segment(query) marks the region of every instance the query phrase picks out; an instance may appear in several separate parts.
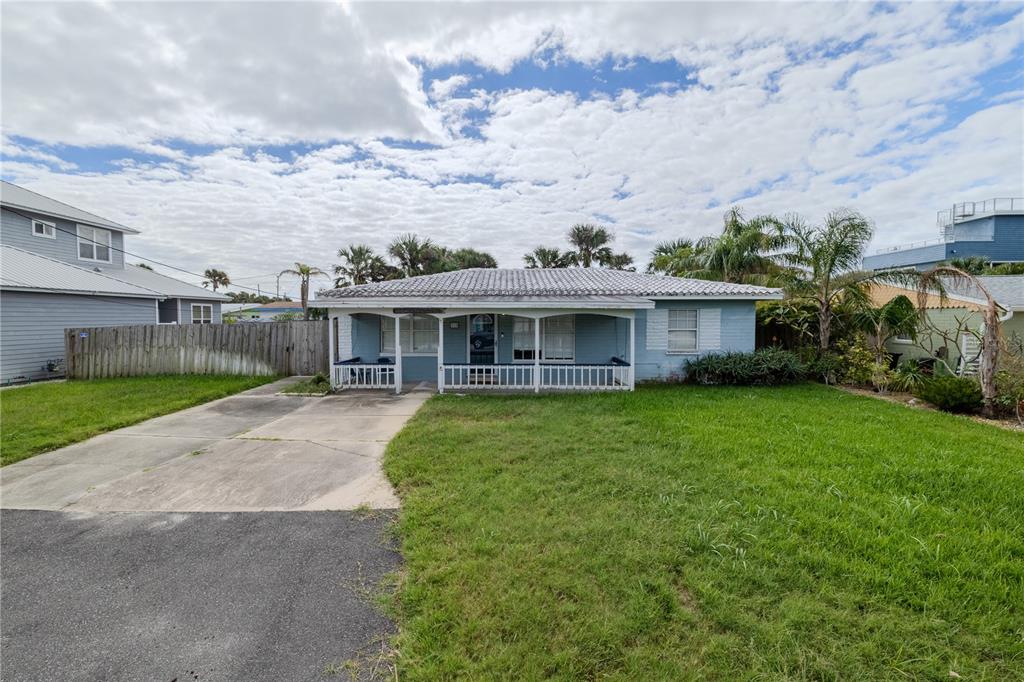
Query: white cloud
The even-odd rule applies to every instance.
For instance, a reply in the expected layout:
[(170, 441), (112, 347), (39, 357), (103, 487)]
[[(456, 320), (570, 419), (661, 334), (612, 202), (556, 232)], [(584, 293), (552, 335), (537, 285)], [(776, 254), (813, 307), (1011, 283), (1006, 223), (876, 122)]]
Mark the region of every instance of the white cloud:
[[(388, 5), (157, 4), (149, 5), (25, 5), (3, 4), (4, 174), (16, 181), (143, 230), (128, 249), (198, 271), (216, 264), (237, 277), (269, 274), (300, 260), (328, 267), (338, 247), (361, 240), (381, 249), (399, 232), (416, 231), (448, 245), (484, 248), (512, 267), (537, 244), (558, 244), (568, 225), (579, 220), (610, 220), (620, 245), (642, 261), (655, 241), (716, 231), (726, 206), (739, 202), (751, 213), (799, 211), (813, 220), (835, 206), (850, 205), (877, 219), (879, 246), (934, 236), (934, 211), (956, 200), (1024, 194), (1021, 154), (1024, 137), (1019, 78), (967, 119), (952, 110), (978, 90), (981, 73), (1010, 59), (1021, 42), (1021, 14), (1007, 22), (1004, 7), (900, 4), (884, 11), (866, 4)], [(698, 77), (700, 86), (643, 96), (631, 91), (591, 99), (528, 88), (486, 92), (471, 70), (423, 84), (421, 65), (470, 61), (502, 72), (543, 52), (544, 56), (588, 62), (675, 58)], [(61, 144), (128, 146), (165, 161), (132, 163), (106, 174), (79, 172), (61, 156)], [(285, 159), (252, 149), (287, 142), (319, 143), (312, 151)], [(380, 138), (430, 140), (429, 148), (395, 147)], [(178, 140), (213, 145), (213, 150), (184, 151)], [(45, 150), (30, 147), (24, 137), (54, 144)], [(273, 288), (273, 276), (244, 280)], [(996, 16), (1001, 22), (988, 27), (971, 22)], [(463, 135), (468, 124), (479, 126), (479, 138)]]

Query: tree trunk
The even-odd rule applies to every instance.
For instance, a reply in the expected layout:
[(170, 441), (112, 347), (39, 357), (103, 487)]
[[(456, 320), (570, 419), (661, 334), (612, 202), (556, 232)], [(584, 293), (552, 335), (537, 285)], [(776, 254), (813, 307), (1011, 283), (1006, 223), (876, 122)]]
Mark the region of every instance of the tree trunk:
[(303, 319), (308, 321), (309, 317), (308, 302), (308, 280), (303, 277), (300, 288), (302, 308), (303, 308)]
[(827, 352), (830, 344), (831, 322), (831, 306), (827, 301), (823, 301), (819, 309), (819, 351), (823, 354)]
[(985, 312), (984, 319), (985, 328), (983, 334), (981, 354), (979, 360), (979, 379), (981, 386), (983, 398), (983, 415), (992, 418), (995, 411), (995, 400), (997, 395), (995, 381), (999, 347), (999, 326), (998, 315), (994, 302), (990, 300)]

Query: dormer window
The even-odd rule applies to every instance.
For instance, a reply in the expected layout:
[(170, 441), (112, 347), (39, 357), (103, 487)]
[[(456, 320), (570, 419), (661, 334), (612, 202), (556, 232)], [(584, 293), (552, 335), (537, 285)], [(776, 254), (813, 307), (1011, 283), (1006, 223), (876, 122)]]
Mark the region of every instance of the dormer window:
[(39, 220), (32, 220), (32, 234), (35, 236), (44, 238), (55, 239), (55, 224)]
[(112, 237), (110, 231), (89, 226), (77, 225), (78, 237), (78, 256), (80, 260), (94, 261), (111, 263), (111, 255)]

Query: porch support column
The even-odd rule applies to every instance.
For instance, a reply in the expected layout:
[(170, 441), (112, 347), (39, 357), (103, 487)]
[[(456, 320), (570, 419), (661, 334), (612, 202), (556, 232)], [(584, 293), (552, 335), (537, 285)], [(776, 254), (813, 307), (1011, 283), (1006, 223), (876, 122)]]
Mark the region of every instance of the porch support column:
[(635, 327), (635, 312), (629, 316), (629, 390), (632, 391), (635, 389), (635, 348), (636, 344)]
[(438, 389), (439, 393), (444, 393), (444, 333), (445, 319), (442, 317), (438, 317), (439, 328), (438, 347), (437, 351)]
[(400, 316), (396, 315), (394, 323), (395, 325), (395, 393), (400, 395), (402, 386), (402, 353), (400, 329)]
[(337, 355), (338, 341), (336, 333), (337, 323), (337, 314), (330, 314), (328, 318), (329, 326), (329, 351), (328, 364), (329, 378), (332, 388), (336, 387), (335, 376), (335, 363), (337, 360)]
[(540, 356), (541, 352), (540, 343), (540, 330), (541, 318), (534, 318), (533, 322), (534, 330), (534, 389), (535, 393), (539, 393), (541, 382), (541, 373)]

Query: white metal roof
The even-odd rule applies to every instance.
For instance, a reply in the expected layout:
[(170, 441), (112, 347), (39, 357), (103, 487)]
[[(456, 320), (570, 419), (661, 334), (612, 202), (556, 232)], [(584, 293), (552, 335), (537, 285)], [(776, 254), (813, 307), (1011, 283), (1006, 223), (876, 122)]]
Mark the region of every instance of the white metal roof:
[(169, 298), (179, 298), (198, 299), (216, 301), (226, 301), (231, 300), (227, 296), (202, 287), (189, 284), (168, 276), (134, 265), (126, 265), (123, 269), (107, 268), (101, 268), (102, 274), (124, 282), (158, 292)]
[(781, 290), (757, 286), (682, 278), (597, 268), (563, 268), (559, 269), (470, 269), (387, 281), (323, 291), (319, 293), (317, 300), (416, 299), (490, 299), (514, 299), (522, 297), (555, 297), (561, 299), (598, 296), (657, 298), (729, 298), (770, 299), (781, 298)]
[(3, 289), (87, 295), (108, 295), (159, 299), (164, 297), (160, 292), (116, 279), (105, 274), (33, 253), (8, 245), (0, 245), (0, 285)]
[(131, 234), (138, 234), (138, 230), (133, 229), (62, 202), (5, 181), (0, 181), (0, 205), (14, 209), (21, 209), (32, 212), (65, 219), (78, 223), (112, 229)]

